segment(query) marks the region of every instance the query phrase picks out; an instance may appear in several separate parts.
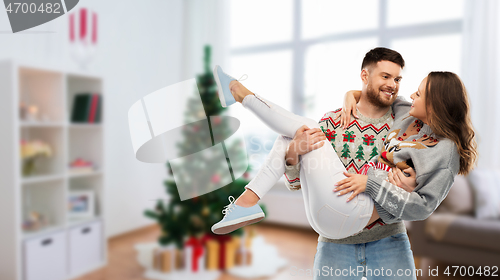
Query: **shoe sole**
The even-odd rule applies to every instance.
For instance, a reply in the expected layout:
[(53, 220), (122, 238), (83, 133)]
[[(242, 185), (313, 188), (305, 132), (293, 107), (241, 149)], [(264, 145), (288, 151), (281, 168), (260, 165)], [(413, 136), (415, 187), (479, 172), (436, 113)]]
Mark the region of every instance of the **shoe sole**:
[(220, 102), (222, 106), (222, 107), (226, 108), (227, 107), (226, 104), (224, 97), (224, 93), (222, 90), (221, 83), (220, 85), (220, 80), (217, 73), (217, 69), (218, 67), (216, 66), (213, 71), (213, 74), (215, 78), (216, 83), (218, 87), (218, 95)]
[(228, 224), (212, 230), (213, 233), (221, 235), (222, 234), (226, 234), (236, 230), (242, 227), (259, 222), (260, 221), (265, 218), (264, 214), (261, 214), (261, 215), (253, 219), (235, 223), (236, 224)]

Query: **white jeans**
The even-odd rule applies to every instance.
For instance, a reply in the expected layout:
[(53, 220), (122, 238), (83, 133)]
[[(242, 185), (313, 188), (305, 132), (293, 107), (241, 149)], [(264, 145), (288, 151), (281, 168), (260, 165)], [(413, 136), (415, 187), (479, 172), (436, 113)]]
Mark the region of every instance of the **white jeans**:
[[(350, 195), (339, 196), (333, 191), (335, 183), (347, 177), (343, 175), (345, 168), (328, 140), (324, 140), (325, 144), (320, 148), (303, 155), (301, 159), (300, 179), (307, 218), (311, 226), (318, 234), (331, 239), (341, 239), (358, 233), (366, 226), (372, 214), (374, 204), (372, 199), (363, 192), (350, 202), (345, 202)], [(299, 128), (304, 125), (310, 128), (319, 128), (318, 123), (314, 120), (296, 115), (257, 95), (249, 95), (244, 98), (242, 105), (253, 113), (274, 131), (289, 138), (279, 136), (276, 141), (265, 163), (256, 176), (246, 187), (254, 192), (261, 198), (269, 191), (285, 172), (285, 159), (287, 146)]]

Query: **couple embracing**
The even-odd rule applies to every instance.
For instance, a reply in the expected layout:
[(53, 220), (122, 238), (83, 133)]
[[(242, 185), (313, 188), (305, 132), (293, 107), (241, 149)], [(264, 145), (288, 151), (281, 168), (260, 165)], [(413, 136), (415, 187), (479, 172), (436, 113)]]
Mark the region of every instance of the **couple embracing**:
[[(285, 172), (289, 190), (302, 189), (306, 215), (311, 227), (320, 235), (314, 262), (314, 279), (360, 279), (368, 271), (384, 269), (392, 275), (368, 275), (372, 279), (416, 279), (414, 260), (403, 221), (423, 220), (433, 213), (446, 196), (457, 174), (467, 174), (474, 166), (477, 155), (475, 134), (471, 124), (467, 92), (460, 78), (452, 72), (431, 72), (422, 81), (419, 87), (411, 96), (411, 103), (397, 96), (405, 62), (398, 52), (385, 48), (375, 48), (366, 53), (361, 68), (362, 91), (348, 91), (345, 100), (344, 109), (326, 113), (320, 122), (296, 115), (252, 92), (216, 65), (214, 71), (222, 106), (228, 106), (239, 102), (279, 135), (266, 161), (238, 199), (230, 198), (231, 203), (223, 209), (225, 217), (211, 228), (214, 233), (224, 234), (246, 225), (260, 221), (265, 217), (258, 202)], [(331, 271), (357, 270), (362, 267), (363, 275), (332, 275)], [(363, 154), (353, 155), (344, 151), (346, 147), (357, 147), (362, 145), (366, 148)]]

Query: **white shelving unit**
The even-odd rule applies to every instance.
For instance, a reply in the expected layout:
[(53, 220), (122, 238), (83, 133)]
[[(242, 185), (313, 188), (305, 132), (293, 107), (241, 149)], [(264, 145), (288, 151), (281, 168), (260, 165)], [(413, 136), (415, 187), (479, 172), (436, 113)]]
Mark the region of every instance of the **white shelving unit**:
[[(103, 81), (100, 77), (84, 74), (21, 64), (11, 61), (1, 61), (0, 66), (0, 134), (0, 279), (19, 280), (65, 280), (77, 277), (105, 265), (107, 261), (104, 221), (104, 193), (105, 189), (104, 150), (104, 122), (93, 124), (72, 124), (70, 120), (74, 97), (79, 93), (103, 93)], [(20, 140), (41, 140), (50, 145), (52, 150), (52, 157), (37, 159), (35, 171), (32, 175), (26, 177), (22, 175), (22, 160), (20, 156)], [(89, 218), (71, 219), (68, 210), (68, 196), (72, 190), (92, 191), (94, 195), (95, 215)], [(24, 231), (22, 225), (24, 220), (32, 210), (43, 214), (47, 219), (47, 226), (35, 231)], [(77, 158), (82, 158), (93, 163), (98, 167), (94, 171), (76, 174), (70, 171), (68, 164)], [(19, 109), (21, 103), (38, 106), (40, 120), (32, 121), (21, 121)]]

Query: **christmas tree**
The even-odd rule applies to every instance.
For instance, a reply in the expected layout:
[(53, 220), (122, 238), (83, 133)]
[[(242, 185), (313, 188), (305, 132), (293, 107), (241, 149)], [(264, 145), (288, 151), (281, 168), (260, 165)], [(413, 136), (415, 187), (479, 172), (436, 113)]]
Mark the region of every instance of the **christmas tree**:
[(341, 157), (347, 158), (350, 157), (350, 152), (349, 147), (347, 143), (346, 142), (343, 146), (343, 150), (341, 151), (342, 153)]
[(377, 147), (373, 147), (373, 148), (370, 155), (370, 159), (374, 158), (373, 157), (378, 155), (378, 151)]
[(364, 154), (362, 145), (359, 145), (358, 150), (357, 150), (355, 159), (358, 159), (359, 161), (364, 160)]
[[(211, 234), (211, 226), (221, 220), (223, 216), (222, 211), (229, 203), (228, 196), (238, 197), (243, 191), (248, 180), (241, 178), (232, 178), (232, 183), (214, 191), (187, 200), (181, 201), (178, 191), (176, 181), (171, 178), (164, 182), (169, 201), (158, 201), (154, 210), (146, 210), (144, 214), (158, 222), (162, 230), (162, 234), (158, 240), (161, 245), (175, 244), (179, 249), (183, 248), (185, 240), (191, 236), (199, 237), (207, 233)], [(191, 123), (195, 116), (206, 115), (210, 129), (209, 131), (200, 128), (195, 125), (183, 130), (184, 141), (177, 143), (177, 148), (181, 151), (199, 151), (205, 148), (202, 143), (186, 140), (199, 139), (209, 139), (215, 135), (223, 139), (229, 137), (233, 132), (230, 127), (228, 118), (220, 117), (226, 108), (221, 107), (217, 92), (217, 86), (212, 73), (210, 62), (211, 50), (207, 45), (204, 50), (204, 73), (197, 76), (197, 84), (203, 107), (197, 106), (198, 102), (192, 102), (185, 110), (185, 123)], [(210, 180), (211, 183), (216, 184), (222, 179), (225, 169), (237, 168), (237, 164), (246, 164), (246, 154), (240, 149), (245, 149), (241, 142), (226, 146), (228, 154), (239, 154), (241, 159), (230, 162), (221, 162), (215, 165), (201, 153), (195, 160), (191, 159), (183, 168), (186, 173), (176, 174), (176, 180), (186, 180), (186, 182), (202, 182), (198, 180)], [(234, 235), (240, 235), (244, 232), (240, 229), (230, 233)], [(171, 166), (167, 162), (167, 170), (172, 174)], [(198, 97), (193, 95), (193, 100)], [(199, 92), (194, 90), (195, 94)]]

